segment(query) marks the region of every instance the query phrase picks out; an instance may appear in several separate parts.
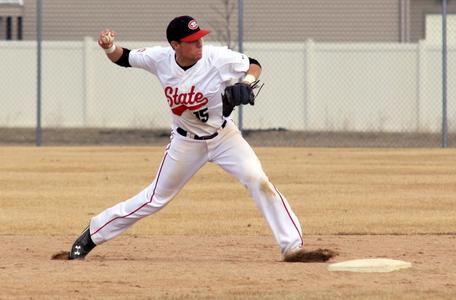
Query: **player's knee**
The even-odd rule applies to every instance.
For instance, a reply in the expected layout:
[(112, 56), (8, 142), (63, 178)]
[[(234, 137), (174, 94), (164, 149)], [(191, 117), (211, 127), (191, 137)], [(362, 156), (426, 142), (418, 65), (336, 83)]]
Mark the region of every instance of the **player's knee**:
[(264, 174), (249, 174), (245, 176), (243, 182), (248, 188), (261, 187), (261, 186), (267, 184), (265, 183), (270, 181), (269, 180)]
[(268, 198), (275, 198), (276, 196), (275, 188), (268, 178), (264, 179), (262, 179), (259, 183), (259, 190)]
[(261, 199), (267, 199), (271, 201), (271, 202), (277, 199), (277, 195), (276, 190), (274, 186), (269, 180), (266, 176), (261, 176), (259, 177), (250, 177), (250, 178), (247, 184), (245, 184), (246, 188), (248, 188), (254, 197), (257, 195), (264, 198)]

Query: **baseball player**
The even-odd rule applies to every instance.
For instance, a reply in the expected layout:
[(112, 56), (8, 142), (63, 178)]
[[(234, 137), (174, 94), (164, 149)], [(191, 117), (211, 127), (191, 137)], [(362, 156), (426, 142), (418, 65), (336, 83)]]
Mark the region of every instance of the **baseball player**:
[[(131, 198), (105, 210), (91, 219), (89, 225), (73, 245), (69, 254), (69, 259), (83, 259), (94, 247), (118, 236), (140, 219), (155, 213), (169, 203), (200, 168), (208, 162), (213, 162), (237, 178), (243, 185), (247, 187), (272, 231), (285, 261), (298, 261), (303, 251), (303, 241), (300, 223), (283, 194), (271, 183), (263, 170), (259, 160), (250, 146), (245, 140), (229, 115), (235, 106), (254, 102), (253, 87), (261, 74), (261, 66), (258, 61), (243, 54), (230, 50), (225, 47), (203, 46), (202, 38), (210, 32), (199, 28), (196, 20), (189, 16), (181, 16), (172, 20), (167, 27), (166, 33), (169, 46), (145, 48), (131, 50), (114, 44), (115, 32), (108, 30), (101, 32), (98, 41), (110, 60), (119, 66), (141, 68), (155, 75), (161, 83), (172, 117), (172, 134), (154, 180), (143, 190)], [(230, 81), (242, 78), (241, 82), (229, 86)]]

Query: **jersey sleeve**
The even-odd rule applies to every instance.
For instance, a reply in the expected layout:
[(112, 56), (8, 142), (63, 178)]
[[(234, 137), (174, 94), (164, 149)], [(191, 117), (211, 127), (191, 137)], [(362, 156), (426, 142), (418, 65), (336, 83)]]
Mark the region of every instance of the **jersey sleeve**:
[(223, 81), (228, 81), (232, 79), (236, 79), (244, 75), (249, 68), (249, 58), (244, 54), (234, 51), (227, 48), (219, 48), (216, 54), (215, 63), (214, 61), (216, 67), (219, 71)]
[(129, 58), (129, 62), (132, 67), (139, 68), (143, 69), (152, 73), (156, 75), (157, 73), (157, 63), (161, 58), (162, 50), (161, 52), (161, 47), (153, 47), (151, 48), (146, 48), (134, 49), (130, 51)]

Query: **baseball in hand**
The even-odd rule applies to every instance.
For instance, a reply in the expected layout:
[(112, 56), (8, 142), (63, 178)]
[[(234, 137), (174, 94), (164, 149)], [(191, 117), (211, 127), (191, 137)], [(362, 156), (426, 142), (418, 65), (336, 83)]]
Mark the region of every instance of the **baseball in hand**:
[(106, 34), (102, 36), (102, 40), (105, 44), (109, 44), (113, 42), (114, 41), (114, 37), (111, 32), (110, 32), (106, 33)]

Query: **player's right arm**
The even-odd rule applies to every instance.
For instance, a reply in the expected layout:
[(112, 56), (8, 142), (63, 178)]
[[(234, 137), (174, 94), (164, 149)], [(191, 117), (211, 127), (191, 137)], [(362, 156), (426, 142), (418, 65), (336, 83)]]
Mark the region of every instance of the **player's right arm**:
[[(132, 50), (115, 45), (114, 41), (117, 33), (108, 29), (107, 29), (99, 33), (98, 44), (105, 52), (108, 58), (114, 63), (122, 67), (131, 67), (144, 69), (154, 74), (156, 74), (157, 61), (164, 58), (164, 52), (160, 51), (160, 47), (133, 49)], [(106, 39), (107, 34), (113, 37), (110, 39)]]
[[(117, 35), (117, 33), (109, 29), (105, 29), (104, 31), (100, 32), (99, 36), (98, 41), (99, 46), (104, 49), (108, 58), (113, 62), (115, 63), (122, 57), (124, 50), (122, 47), (119, 47), (114, 44), (115, 38)], [(111, 41), (104, 38), (109, 35), (113, 36)]]

